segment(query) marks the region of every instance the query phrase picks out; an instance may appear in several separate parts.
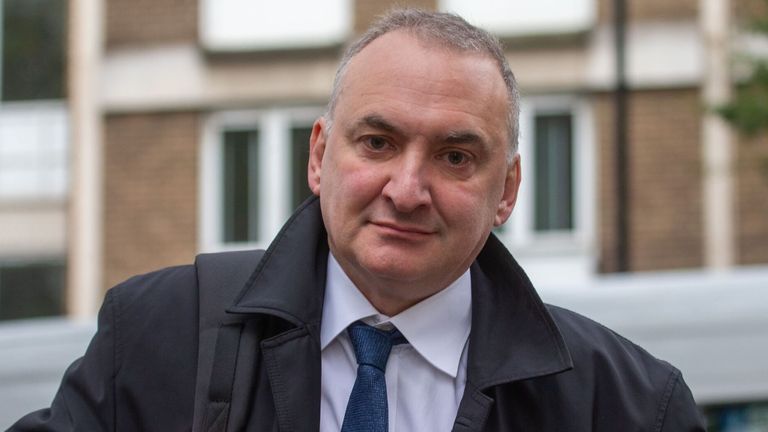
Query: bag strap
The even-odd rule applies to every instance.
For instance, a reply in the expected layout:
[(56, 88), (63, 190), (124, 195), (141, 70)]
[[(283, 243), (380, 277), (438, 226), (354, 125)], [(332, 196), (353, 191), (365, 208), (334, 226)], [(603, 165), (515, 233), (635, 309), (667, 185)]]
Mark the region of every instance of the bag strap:
[(195, 262), (197, 273), (199, 301), (199, 321), (198, 354), (193, 423), (193, 432), (225, 432), (228, 420), (234, 377), (235, 365), (239, 348), (240, 335), (243, 324), (227, 319), (226, 308), (234, 302), (234, 298), (242, 289), (264, 253), (264, 250), (252, 250), (198, 255)]

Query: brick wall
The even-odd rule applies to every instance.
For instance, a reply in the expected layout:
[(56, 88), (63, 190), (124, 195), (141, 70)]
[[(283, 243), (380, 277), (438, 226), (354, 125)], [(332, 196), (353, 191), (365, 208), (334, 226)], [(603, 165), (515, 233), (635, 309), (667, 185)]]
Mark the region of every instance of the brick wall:
[[(698, 15), (698, 8), (699, 0), (626, 0), (626, 9), (628, 18), (633, 21), (696, 19)], [(613, 21), (613, 6), (614, 0), (597, 0), (597, 13), (598, 21), (604, 23)]]
[(766, 18), (768, 14), (768, 3), (764, 0), (731, 0), (731, 7), (734, 19), (737, 23), (747, 23), (754, 20), (755, 18), (760, 17)]
[(196, 42), (198, 37), (198, 1), (194, 0), (107, 0), (106, 5), (106, 43), (108, 48), (132, 45), (145, 45), (178, 42)]
[(363, 33), (377, 17), (382, 14), (395, 7), (411, 7), (429, 10), (435, 10), (437, 6), (437, 0), (408, 0), (404, 1), (386, 0), (355, 0), (353, 7), (353, 17), (354, 21), (353, 26), (355, 33)]
[[(631, 93), (629, 105), (629, 167), (630, 171), (629, 258), (631, 270), (636, 271), (698, 267), (703, 265), (703, 241), (699, 90), (678, 90), (638, 91)], [(614, 119), (613, 103), (611, 94), (597, 95), (595, 100), (599, 157), (599, 212), (600, 270), (604, 272), (616, 271), (615, 240)]]
[(148, 114), (110, 115), (105, 118), (104, 265), (104, 286), (109, 287), (132, 275), (171, 265), (192, 262), (197, 249), (197, 197), (199, 122), (197, 113), (153, 113)]
[(764, 135), (758, 138), (748, 139), (742, 138), (736, 147), (737, 154), (736, 171), (736, 221), (736, 263), (743, 265), (768, 263), (768, 136)]

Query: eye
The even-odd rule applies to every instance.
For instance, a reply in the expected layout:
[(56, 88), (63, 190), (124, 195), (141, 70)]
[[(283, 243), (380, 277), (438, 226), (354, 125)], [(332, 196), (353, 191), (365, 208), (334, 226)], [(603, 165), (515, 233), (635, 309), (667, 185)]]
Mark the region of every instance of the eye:
[(382, 150), (384, 149), (389, 145), (386, 139), (380, 136), (368, 136), (365, 141), (368, 147), (373, 150)]
[(455, 166), (460, 166), (464, 165), (469, 162), (470, 158), (467, 154), (459, 151), (450, 151), (445, 153), (443, 157), (450, 165)]

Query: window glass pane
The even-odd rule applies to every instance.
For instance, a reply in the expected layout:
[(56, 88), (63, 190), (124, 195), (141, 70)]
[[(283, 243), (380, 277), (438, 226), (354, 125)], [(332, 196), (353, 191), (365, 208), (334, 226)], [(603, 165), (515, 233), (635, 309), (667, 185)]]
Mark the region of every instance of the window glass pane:
[(52, 263), (36, 263), (0, 264), (0, 320), (4, 320), (59, 315), (64, 314), (64, 299), (65, 265), (59, 261)]
[(258, 176), (258, 131), (254, 130), (224, 131), (223, 137), (223, 218), (224, 242), (238, 242), (257, 241), (257, 233), (258, 221), (257, 217), (258, 189), (256, 180)]
[(65, 46), (66, 0), (3, 0), (2, 22), (0, 26), (2, 30), (2, 58), (0, 62), (2, 69), (2, 84), (0, 98), (7, 101), (43, 99), (59, 99), (64, 97)]
[(572, 130), (572, 116), (567, 113), (557, 115), (539, 115), (535, 117), (535, 144), (534, 153), (535, 173), (534, 177), (535, 215), (535, 231), (563, 230), (573, 229), (573, 213)]
[(307, 182), (307, 168), (309, 157), (309, 140), (312, 129), (311, 127), (296, 127), (291, 129), (292, 151), (292, 208), (296, 208), (307, 198), (312, 194)]

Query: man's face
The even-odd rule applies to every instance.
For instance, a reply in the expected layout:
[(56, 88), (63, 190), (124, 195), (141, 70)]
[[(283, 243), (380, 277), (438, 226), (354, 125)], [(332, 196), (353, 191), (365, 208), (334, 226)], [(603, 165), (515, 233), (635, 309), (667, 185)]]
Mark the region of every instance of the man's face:
[(346, 73), (330, 130), (322, 117), (315, 123), (310, 144), (309, 185), (319, 197), (330, 249), (346, 273), (375, 307), (384, 313), (392, 315), (441, 290), (466, 271), (483, 246), (492, 227), (504, 223), (512, 211), (520, 180), (519, 159), (508, 162), (507, 102), (506, 89), (497, 65), (490, 57), (456, 52), (424, 43), (401, 30), (380, 36), (353, 58)]

